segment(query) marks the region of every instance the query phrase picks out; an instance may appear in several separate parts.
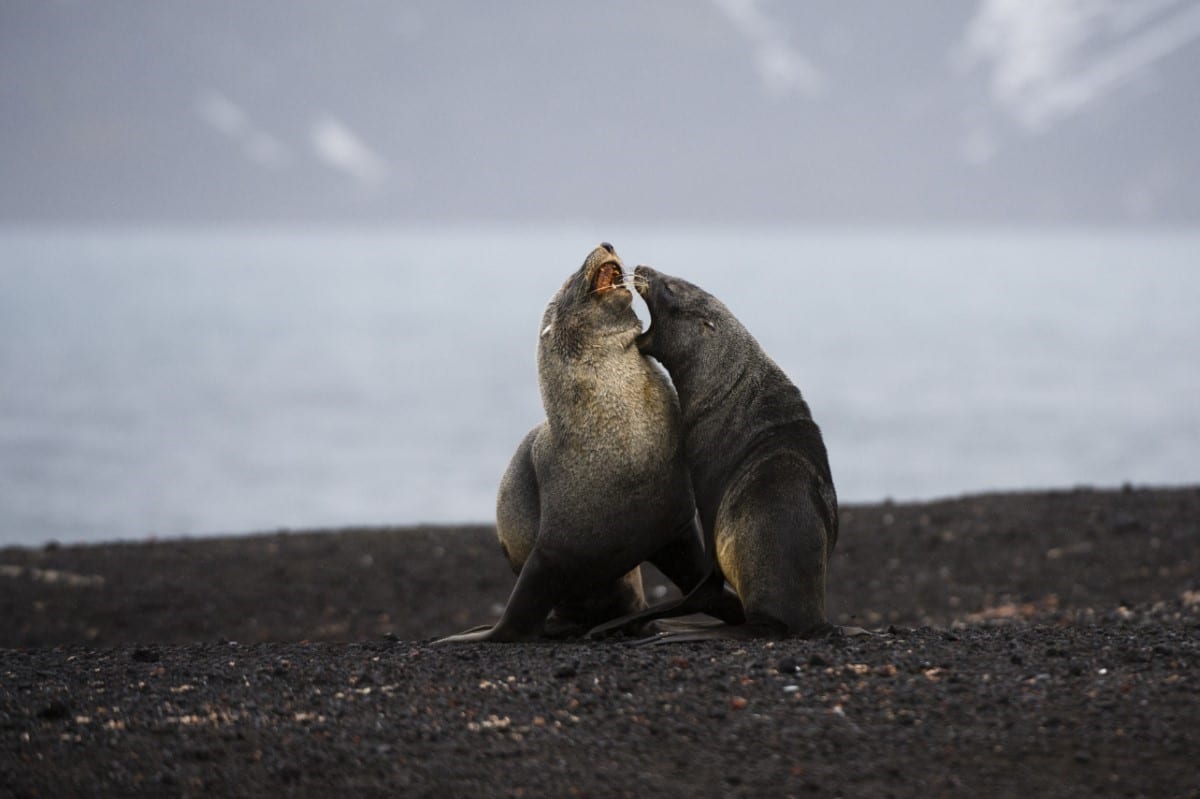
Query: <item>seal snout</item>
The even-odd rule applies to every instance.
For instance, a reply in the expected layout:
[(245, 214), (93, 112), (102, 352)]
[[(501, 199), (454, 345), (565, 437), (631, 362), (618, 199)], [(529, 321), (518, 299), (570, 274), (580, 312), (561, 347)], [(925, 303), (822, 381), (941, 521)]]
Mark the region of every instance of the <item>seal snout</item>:
[(638, 294), (645, 298), (649, 296), (652, 280), (658, 273), (650, 267), (645, 265), (638, 265), (631, 274), (631, 280)]
[(612, 244), (608, 242), (600, 242), (588, 257), (583, 268), (583, 275), (588, 285), (589, 294), (605, 294), (615, 290), (619, 293), (627, 290), (625, 284), (626, 278), (621, 261)]

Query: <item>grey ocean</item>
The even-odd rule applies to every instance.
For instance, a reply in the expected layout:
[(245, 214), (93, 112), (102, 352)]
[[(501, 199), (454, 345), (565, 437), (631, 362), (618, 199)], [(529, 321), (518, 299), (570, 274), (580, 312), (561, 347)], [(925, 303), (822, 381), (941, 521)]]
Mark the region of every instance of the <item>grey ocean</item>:
[(958, 232), (679, 230), (668, 232), (579, 226), (573, 229), (378, 231), (149, 232), (17, 231), (0, 232), (0, 545), (248, 532), (301, 527), (490, 520), (498, 477), (523, 433), (542, 418), (534, 361), (538, 321), (546, 301), (600, 238), (611, 240), (630, 266), (640, 262), (692, 279), (720, 296), (804, 391), (826, 436), (836, 483), (844, 500), (927, 498), (994, 489), (1200, 483), (1200, 234), (1189, 232)]

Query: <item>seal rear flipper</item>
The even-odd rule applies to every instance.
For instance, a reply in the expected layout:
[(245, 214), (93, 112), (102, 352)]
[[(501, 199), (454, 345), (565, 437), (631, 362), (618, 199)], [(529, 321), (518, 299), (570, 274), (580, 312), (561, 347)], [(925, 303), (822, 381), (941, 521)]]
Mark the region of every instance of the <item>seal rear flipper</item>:
[(558, 617), (552, 614), (547, 620), (542, 632), (544, 638), (552, 640), (561, 640), (582, 637), (588, 632), (589, 626)]
[(837, 628), (828, 624), (819, 624), (805, 630), (791, 630), (785, 623), (766, 617), (759, 617), (740, 624), (697, 625), (693, 629), (667, 632), (632, 642), (632, 645), (638, 646), (718, 640), (739, 640), (776, 639), (788, 637), (813, 638), (838, 634)]
[(736, 625), (746, 621), (741, 602), (733, 591), (726, 586), (724, 577), (719, 570), (713, 570), (706, 579), (701, 582), (686, 596), (676, 600), (660, 604), (643, 611), (618, 618), (595, 627), (587, 633), (589, 638), (597, 638), (621, 630), (629, 630), (653, 621), (701, 613), (707, 613), (727, 623)]
[(641, 570), (639, 565), (617, 580), (600, 585), (590, 586), (584, 591), (567, 596), (558, 602), (547, 618), (543, 633), (545, 637), (555, 639), (584, 636), (597, 625), (616, 618), (622, 618), (646, 610)]

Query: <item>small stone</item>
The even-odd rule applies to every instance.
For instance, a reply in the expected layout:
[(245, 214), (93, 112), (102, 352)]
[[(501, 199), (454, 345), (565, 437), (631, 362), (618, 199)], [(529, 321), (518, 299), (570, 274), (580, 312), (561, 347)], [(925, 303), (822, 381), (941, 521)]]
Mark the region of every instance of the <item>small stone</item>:
[(1125, 534), (1138, 532), (1141, 528), (1141, 523), (1137, 517), (1128, 513), (1120, 513), (1113, 518), (1111, 524), (1111, 529), (1114, 533), (1121, 534)]
[(157, 662), (160, 660), (160, 655), (156, 650), (145, 647), (139, 647), (134, 649), (130, 656), (133, 661), (146, 663)]
[(69, 717), (70, 713), (70, 708), (66, 703), (59, 701), (53, 701), (38, 712), (37, 717), (48, 720), (61, 720)]

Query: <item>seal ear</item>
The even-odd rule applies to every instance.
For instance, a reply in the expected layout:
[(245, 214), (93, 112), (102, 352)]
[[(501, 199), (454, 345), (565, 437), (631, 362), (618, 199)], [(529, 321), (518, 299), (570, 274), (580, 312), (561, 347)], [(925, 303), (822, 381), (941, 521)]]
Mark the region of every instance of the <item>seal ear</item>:
[(702, 320), (704, 325), (711, 330), (716, 331), (716, 324), (708, 318)]

